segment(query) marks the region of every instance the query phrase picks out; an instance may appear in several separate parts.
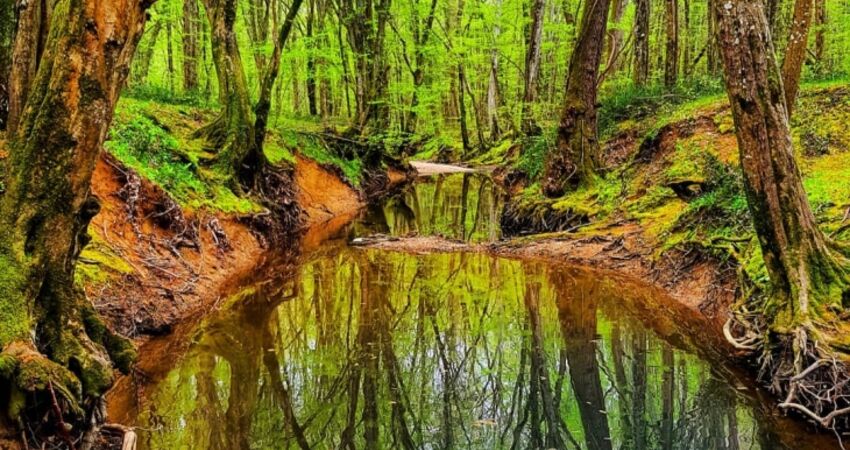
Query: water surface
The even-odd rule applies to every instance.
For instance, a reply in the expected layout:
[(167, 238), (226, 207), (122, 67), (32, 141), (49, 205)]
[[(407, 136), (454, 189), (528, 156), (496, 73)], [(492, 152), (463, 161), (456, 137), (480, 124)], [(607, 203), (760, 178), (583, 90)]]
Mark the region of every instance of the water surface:
[[(715, 336), (701, 334), (699, 315), (679, 307), (666, 308), (658, 292), (636, 282), (587, 269), (461, 253), (424, 256), (348, 247), (337, 241), (306, 257), (294, 268), (265, 268), (257, 278), (181, 338), (189, 341), (180, 351), (162, 355), (151, 373), (137, 375), (135, 387), (112, 395), (114, 418), (139, 425), (141, 449), (420, 448), (524, 449), (529, 448), (647, 449), (720, 449), (835, 448), (831, 437), (810, 434), (806, 427), (778, 416), (748, 378), (725, 362)], [(419, 232), (480, 241), (499, 238), (492, 215), (500, 208), (497, 190), (486, 178), (454, 174), (422, 183), (370, 214), (350, 232), (356, 235), (377, 230), (398, 235)]]

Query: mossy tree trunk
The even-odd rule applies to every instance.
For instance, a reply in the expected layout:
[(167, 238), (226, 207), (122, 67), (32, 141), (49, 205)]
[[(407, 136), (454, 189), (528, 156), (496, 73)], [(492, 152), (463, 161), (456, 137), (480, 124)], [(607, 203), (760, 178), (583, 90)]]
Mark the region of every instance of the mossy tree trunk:
[(791, 116), (796, 100), (801, 76), (802, 68), (807, 56), (808, 38), (814, 4), (813, 0), (795, 0), (794, 11), (789, 33), (787, 46), (782, 65), (782, 77), (785, 93), (788, 117)]
[(9, 110), (7, 128), (9, 137), (14, 136), (23, 113), (23, 109), (26, 103), (30, 88), (36, 75), (46, 43), (52, 6), (54, 2), (50, 1), (27, 1), (18, 3), (18, 16), (12, 55), (12, 63), (9, 81)]
[(183, 58), (182, 69), (183, 67), (183, 88), (185, 92), (193, 92), (197, 91), (199, 86), (198, 67), (200, 52), (200, 45), (199, 38), (201, 25), (197, 0), (183, 0), (183, 11), (182, 26), (183, 34), (182, 38)]
[(569, 188), (574, 188), (581, 184), (590, 183), (595, 176), (600, 151), (597, 126), (597, 82), (602, 54), (610, 0), (599, 0), (585, 5), (581, 28), (570, 63), (564, 108), (559, 123), (556, 147), (547, 155), (542, 186), (545, 195), (552, 197), (560, 196)]
[(220, 105), (222, 109), (220, 114), (214, 121), (198, 131), (195, 136), (206, 138), (210, 146), (218, 152), (216, 162), (217, 168), (223, 173), (234, 190), (241, 191), (244, 183), (252, 182), (257, 167), (246, 167), (245, 162), (249, 159), (259, 160), (261, 151), (256, 146), (255, 132), (248, 85), (239, 48), (235, 26), (238, 4), (237, 0), (202, 0), (211, 29), (211, 48), (218, 81)]
[(90, 192), (91, 177), (146, 19), (146, 10), (153, 1), (125, 0), (57, 0), (40, 64), (21, 114), (17, 132), (10, 136), (6, 191), (0, 202), (0, 375), (6, 382), (0, 384), (1, 398), (10, 399), (7, 412), (16, 419), (22, 408), (43, 400), (49, 383), (71, 404), (102, 394), (111, 383), (113, 364), (123, 369), (128, 368), (133, 352), (128, 342), (113, 335), (103, 326), (82, 293), (74, 286), (74, 270), (79, 253), (88, 240), (87, 225), (99, 208), (97, 199)]
[(388, 74), (384, 41), (389, 20), (391, 0), (341, 0), (337, 9), (341, 23), (346, 27), (349, 44), (355, 57), (354, 66), (356, 112), (354, 131), (362, 135), (372, 128), (379, 130), (385, 129), (388, 119), (388, 109), (385, 103), (385, 92), (388, 81)]
[(785, 101), (786, 97), (770, 36), (769, 25), (760, 0), (714, 1), (713, 12), (717, 25), (718, 48), (725, 73), (725, 81), (735, 123), (747, 198), (774, 292), (765, 312), (776, 331), (788, 331), (795, 327), (808, 324), (813, 317), (822, 316), (828, 303), (840, 306), (848, 284), (843, 258), (818, 228), (804, 190), (799, 169), (795, 161)]
[(5, 129), (7, 122), (8, 114), (9, 92), (9, 78), (11, 70), (12, 53), (13, 49), (16, 24), (15, 4), (15, 0), (0, 0), (0, 129)]

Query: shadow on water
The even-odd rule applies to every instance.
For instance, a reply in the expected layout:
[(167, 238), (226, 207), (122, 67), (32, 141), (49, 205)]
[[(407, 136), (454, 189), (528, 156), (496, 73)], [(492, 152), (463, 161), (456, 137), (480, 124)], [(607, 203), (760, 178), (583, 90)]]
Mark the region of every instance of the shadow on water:
[(733, 369), (714, 336), (702, 334), (699, 316), (685, 308), (671, 307), (658, 291), (616, 276), (589, 270), (460, 253), (421, 256), (335, 246), (308, 259), (289, 276), (279, 276), (244, 288), (196, 326), (185, 352), (148, 367), (158, 376), (136, 375), (136, 389), (123, 389), (110, 397), (112, 418), (139, 425), (142, 449), (188, 448), (226, 449), (257, 448), (524, 448), (652, 449), (835, 448), (832, 437), (811, 434), (801, 425), (775, 415), (745, 377)]

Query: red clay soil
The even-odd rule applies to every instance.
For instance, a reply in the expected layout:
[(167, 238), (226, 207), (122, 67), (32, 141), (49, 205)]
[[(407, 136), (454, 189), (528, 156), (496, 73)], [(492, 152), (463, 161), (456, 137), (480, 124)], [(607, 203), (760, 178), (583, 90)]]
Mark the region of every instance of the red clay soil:
[[(134, 268), (132, 273), (111, 279), (104, 283), (86, 286), (87, 295), (109, 324), (118, 332), (135, 338), (170, 332), (174, 325), (189, 317), (202, 315), (266, 259), (268, 252), (238, 217), (183, 211), (186, 223), (195, 224), (197, 231), (197, 247), (174, 244), (178, 233), (163, 224), (150, 203), (161, 202), (164, 193), (149, 182), (141, 180), (135, 208), (131, 208), (122, 192), (127, 177), (120, 166), (107, 155), (97, 162), (92, 182), (92, 192), (102, 200), (102, 211), (93, 219), (90, 230), (111, 249)], [(304, 246), (313, 246), (335, 233), (355, 216), (363, 205), (362, 196), (332, 173), (312, 161), (298, 157), (295, 179), (299, 189), (298, 200), (306, 212), (307, 233), (304, 238)], [(230, 243), (225, 248), (217, 244), (213, 229), (216, 222)]]

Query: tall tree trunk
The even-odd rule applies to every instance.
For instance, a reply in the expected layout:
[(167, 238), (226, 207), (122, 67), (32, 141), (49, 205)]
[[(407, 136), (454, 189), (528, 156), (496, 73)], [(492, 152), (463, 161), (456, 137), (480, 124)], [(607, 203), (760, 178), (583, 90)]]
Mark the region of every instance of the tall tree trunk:
[(194, 137), (205, 138), (210, 146), (218, 152), (216, 165), (227, 176), (231, 188), (238, 192), (242, 192), (242, 185), (253, 177), (253, 170), (246, 168), (244, 162), (249, 159), (260, 159), (260, 150), (255, 147), (255, 132), (252, 120), (249, 91), (235, 30), (235, 23), (237, 12), (237, 0), (203, 0), (211, 31), (212, 54), (217, 75), (220, 103), (223, 110), (214, 121), (196, 132)]
[(280, 71), (280, 66), (281, 54), (291, 32), (294, 23), (303, 0), (293, 0), (292, 4), (277, 37), (267, 72), (264, 76), (261, 83), (259, 98), (255, 110), (256, 115), (255, 124), (256, 147), (262, 150), (264, 143), (269, 115), (271, 107), (271, 97), (276, 80)]
[(826, 0), (815, 0), (815, 23), (817, 27), (815, 37), (815, 48), (814, 52), (817, 65), (817, 70), (821, 73), (827, 72), (827, 63), (825, 59), (826, 42), (827, 20)]
[(0, 130), (5, 130), (8, 121), (9, 101), (9, 80), (11, 69), (16, 23), (17, 23), (15, 9), (16, 0), (0, 0)]
[(787, 117), (791, 117), (795, 103), (802, 72), (802, 67), (806, 59), (807, 47), (809, 30), (812, 19), (813, 0), (796, 0), (794, 6), (794, 12), (787, 46), (782, 66), (782, 81), (785, 91), (785, 100), (787, 108)]
[(683, 59), (683, 75), (686, 80), (690, 80), (693, 70), (693, 65), (692, 60), (695, 40), (691, 33), (691, 11), (690, 0), (684, 0), (683, 9), (683, 25), (682, 29), (685, 40)]
[(678, 80), (679, 62), (679, 25), (678, 0), (665, 0), (666, 12), (666, 37), (665, 84), (668, 88), (675, 86)]
[(556, 147), (547, 155), (543, 183), (544, 194), (551, 197), (562, 195), (567, 188), (574, 188), (581, 184), (592, 183), (598, 163), (600, 148), (598, 140), (596, 100), (597, 102), (597, 82), (606, 26), (610, 0), (599, 0), (586, 5), (581, 23), (581, 30), (570, 63), (564, 108), (559, 123)]
[(491, 142), (497, 142), (501, 137), (501, 129), (499, 123), (498, 113), (499, 99), (499, 92), (498, 75), (499, 65), (498, 50), (492, 49), (490, 53), (490, 68), (488, 81), (487, 100), (487, 119), (489, 127), (489, 138)]
[[(81, 292), (74, 286), (74, 272), (79, 253), (90, 238), (86, 231), (89, 221), (98, 211), (100, 205), (90, 191), (91, 177), (132, 58), (146, 21), (146, 10), (152, 2), (133, 0), (57, 0), (49, 27), (50, 33), (40, 52), (29, 52), (31, 58), (42, 57), (15, 130), (10, 136), (7, 190), (0, 200), (0, 294), (3, 306), (0, 310), (0, 345), (4, 359), (2, 390), (32, 401), (47, 392), (49, 382), (70, 401), (84, 406), (82, 400), (101, 395), (112, 384), (112, 363), (124, 370), (128, 370), (134, 353), (130, 344), (108, 331)], [(24, 53), (18, 52), (17, 64), (32, 68), (32, 63), (21, 59)], [(13, 414), (21, 413), (20, 404), (18, 409), (3, 409)], [(76, 414), (68, 410), (65, 421)]]
[(388, 115), (384, 99), (388, 76), (384, 43), (388, 22), (390, 18), (390, 8), (391, 0), (342, 0), (339, 6), (340, 20), (347, 30), (348, 41), (354, 54), (354, 66), (356, 113), (354, 131), (363, 136), (371, 126), (378, 129), (386, 128)]
[(146, 41), (138, 55), (133, 62), (133, 70), (131, 76), (131, 80), (134, 85), (139, 85), (144, 84), (150, 69), (150, 64), (152, 60), (156, 45), (158, 39), (162, 29), (163, 20), (157, 20), (150, 28), (144, 40)]
[(314, 117), (318, 115), (317, 98), (317, 88), (316, 63), (314, 35), (314, 23), (316, 19), (316, 0), (311, 0), (309, 6), (309, 11), (306, 26), (306, 35), (308, 48), (307, 53), (307, 71), (306, 88), (308, 100), (308, 109), (309, 115)]
[(406, 131), (411, 134), (415, 133), (417, 125), (419, 102), (420, 104), (419, 91), (425, 83), (425, 78), (424, 67), (426, 63), (425, 52), (425, 48), (428, 44), (432, 30), (436, 15), (437, 0), (432, 0), (430, 6), (429, 13), (421, 30), (419, 28), (418, 19), (414, 19), (414, 25), (415, 55), (414, 59), (415, 65), (412, 76), (413, 76), (414, 90), (407, 124)]
[(41, 62), (42, 57), (47, 41), (51, 17), (53, 2), (45, 0), (18, 2), (18, 17), (12, 56), (12, 64), (9, 79), (9, 108), (7, 128), (7, 133), (9, 137), (15, 136), (31, 88)]
[(615, 27), (608, 30), (606, 44), (607, 48), (606, 67), (606, 72), (616, 70), (619, 65), (617, 61), (618, 55), (621, 51), (624, 33), (620, 27), (627, 6), (628, 0), (613, 0), (611, 4), (612, 12), (611, 21), (616, 24)]
[(167, 65), (169, 85), (169, 90), (172, 95), (175, 91), (175, 70), (174, 61), (173, 38), (173, 23), (170, 17), (166, 25), (167, 46)]
[(522, 106), (521, 129), (524, 134), (535, 135), (541, 131), (534, 118), (533, 109), (537, 98), (541, 57), (541, 51), (545, 5), (545, 0), (532, 0), (531, 22), (527, 39), (524, 80), (524, 90)]
[(199, 46), (200, 23), (199, 10), (197, 0), (183, 0), (183, 9), (182, 26), (183, 34), (182, 38), (183, 58), (183, 88), (185, 92), (192, 92), (197, 91), (199, 84), (198, 67), (200, 51)]
[(634, 60), (633, 77), (634, 83), (638, 86), (643, 86), (647, 84), (649, 76), (649, 44), (650, 30), (649, 26), (650, 16), (650, 0), (635, 0), (636, 9), (635, 14), (635, 29)]
[(271, 5), (274, 1), (264, 0), (248, 0), (243, 8), (247, 32), (252, 45), (252, 54), (258, 74), (265, 73), (268, 60), (264, 50), (270, 34)]
[(783, 87), (766, 18), (760, 0), (739, 0), (735, 2), (716, 2), (712, 10), (718, 26), (717, 38), (725, 73), (725, 81), (735, 123), (747, 199), (773, 289), (773, 295), (765, 311), (776, 330), (788, 330), (795, 326), (808, 323), (812, 317), (824, 313), (826, 304), (840, 304), (849, 280), (844, 265), (826, 237), (819, 230), (805, 193), (793, 150)]

